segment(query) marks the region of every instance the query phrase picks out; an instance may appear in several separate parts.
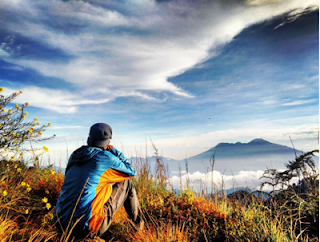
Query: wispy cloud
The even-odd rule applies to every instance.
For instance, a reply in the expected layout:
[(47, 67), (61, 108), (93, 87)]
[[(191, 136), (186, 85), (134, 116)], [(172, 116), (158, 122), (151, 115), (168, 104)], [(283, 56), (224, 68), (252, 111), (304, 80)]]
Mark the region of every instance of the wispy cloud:
[[(132, 91), (128, 90), (127, 92), (119, 90), (112, 93), (102, 89), (94, 92), (90, 91), (82, 90), (79, 92), (75, 92), (64, 90), (48, 88), (32, 86), (23, 86), (21, 89), (25, 92), (14, 100), (15, 104), (16, 103), (22, 104), (26, 102), (30, 102), (30, 106), (35, 107), (52, 110), (61, 113), (74, 113), (78, 110), (81, 105), (87, 105), (89, 104), (94, 105), (103, 104), (108, 102), (118, 97), (137, 97), (141, 99), (156, 102), (162, 102), (165, 100), (160, 98), (156, 98), (145, 93), (137, 91)], [(11, 88), (5, 88), (4, 94), (8, 95), (18, 90)], [(96, 97), (100, 95), (100, 98)]]
[(300, 100), (289, 102), (283, 103), (282, 106), (294, 106), (306, 104), (314, 102), (316, 102), (319, 100), (314, 100), (310, 99), (308, 100)]
[[(165, 92), (175, 95), (190, 98), (195, 95), (168, 81), (168, 78), (178, 75), (216, 54), (216, 48), (229, 42), (242, 30), (251, 25), (295, 9), (305, 9), (311, 6), (318, 6), (318, 1), (312, 0), (302, 1), (298, 0), (286, 1), (249, 1), (245, 2), (207, 1), (171, 1), (159, 4), (153, 1), (134, 1), (130, 4), (112, 3), (77, 1), (15, 1), (3, 0), (0, 9), (2, 26), (15, 35), (26, 37), (50, 47), (60, 49), (71, 57), (66, 61), (57, 62), (53, 56), (49, 56), (45, 60), (34, 58), (20, 58), (11, 54), (5, 47), (0, 48), (0, 55), (6, 61), (27, 69), (33, 69), (45, 76), (60, 78), (66, 82), (74, 84), (79, 90), (77, 98), (69, 91), (53, 91), (58, 100), (40, 106), (61, 112), (74, 112), (78, 109), (73, 105), (107, 102), (120, 96), (135, 96), (149, 100), (153, 100), (156, 93)], [(93, 96), (90, 102), (86, 99), (85, 92), (89, 87), (92, 94), (104, 94), (109, 97), (101, 99), (99, 95)], [(43, 90), (32, 88), (32, 96), (38, 91), (37, 100), (45, 100), (42, 96)]]
[[(78, 95), (68, 91), (58, 90), (46, 88), (42, 88), (31, 86), (23, 88), (24, 94), (16, 98), (14, 102), (22, 104), (28, 101), (32, 106), (52, 110), (61, 113), (72, 113), (77, 111), (77, 105), (90, 104), (99, 104), (104, 103), (109, 101), (111, 99), (100, 99), (98, 100), (84, 99)], [(10, 88), (6, 88), (4, 94), (8, 95), (16, 91), (18, 91)]]

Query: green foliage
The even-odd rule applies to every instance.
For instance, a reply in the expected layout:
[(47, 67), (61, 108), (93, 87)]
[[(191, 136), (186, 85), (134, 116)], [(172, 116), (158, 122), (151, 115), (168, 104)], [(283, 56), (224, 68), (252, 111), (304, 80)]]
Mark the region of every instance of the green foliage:
[[(285, 223), (285, 226), (290, 227), (289, 234), (292, 239), (297, 239), (306, 238), (310, 240), (317, 240), (319, 233), (319, 174), (316, 169), (313, 157), (319, 150), (315, 150), (296, 157), (294, 161), (289, 161), (286, 165), (287, 170), (280, 172), (274, 169), (270, 169), (265, 171), (263, 178), (267, 178), (270, 180), (262, 183), (261, 190), (264, 186), (268, 185), (272, 186), (272, 190), (269, 192), (270, 198), (266, 206), (266, 207), (270, 212), (270, 216), (274, 218), (278, 218)], [(297, 184), (292, 182), (292, 178), (298, 178)]]
[(183, 190), (182, 190), (180, 194), (180, 196), (181, 198), (185, 198), (189, 203), (193, 203), (195, 197), (195, 193), (188, 188)]
[(168, 178), (163, 175), (157, 175), (155, 178), (152, 174), (151, 170), (150, 165), (147, 159), (146, 160), (140, 159), (136, 159), (134, 166), (137, 172), (137, 176), (133, 177), (133, 182), (136, 189), (140, 203), (141, 209), (146, 209), (150, 203), (163, 202), (163, 198), (167, 196), (169, 192), (167, 189), (167, 182)]

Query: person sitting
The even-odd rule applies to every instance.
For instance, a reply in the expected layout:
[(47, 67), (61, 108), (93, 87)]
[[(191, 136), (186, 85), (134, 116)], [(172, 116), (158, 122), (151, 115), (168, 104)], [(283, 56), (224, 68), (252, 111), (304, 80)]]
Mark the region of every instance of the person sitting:
[(74, 151), (70, 157), (66, 168), (64, 181), (60, 193), (54, 212), (54, 220), (59, 230), (66, 235), (70, 233), (76, 238), (88, 238), (96, 236), (103, 236), (111, 224), (112, 218), (119, 208), (123, 205), (129, 217), (137, 228), (141, 228), (143, 224), (140, 207), (135, 188), (130, 178), (136, 174), (134, 169), (125, 156), (119, 151), (109, 144), (112, 137), (112, 129), (108, 124), (102, 123), (96, 123), (90, 128), (90, 132), (87, 141), (88, 146), (83, 146)]

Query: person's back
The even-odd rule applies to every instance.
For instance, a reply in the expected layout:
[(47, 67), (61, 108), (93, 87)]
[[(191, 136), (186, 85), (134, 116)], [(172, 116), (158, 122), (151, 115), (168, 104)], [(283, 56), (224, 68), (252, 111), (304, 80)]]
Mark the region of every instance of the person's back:
[[(131, 165), (121, 152), (108, 145), (112, 132), (110, 126), (103, 124), (96, 124), (91, 127), (90, 134), (88, 141), (89, 146), (84, 146), (74, 151), (70, 158), (66, 169), (65, 178), (55, 210), (55, 218), (57, 227), (68, 233), (71, 229), (74, 223), (76, 223), (75, 228), (71, 232), (78, 237), (84, 237), (90, 234), (103, 234), (108, 228), (115, 212), (119, 209), (120, 205), (131, 199), (133, 201), (127, 203), (126, 211), (135, 224), (140, 224), (140, 219), (139, 204), (137, 200), (136, 193), (129, 176), (134, 176), (135, 172)], [(121, 191), (122, 197), (116, 197), (115, 191), (126, 186), (126, 192)], [(103, 145), (103, 147), (94, 147)], [(105, 132), (106, 128), (109, 132)]]

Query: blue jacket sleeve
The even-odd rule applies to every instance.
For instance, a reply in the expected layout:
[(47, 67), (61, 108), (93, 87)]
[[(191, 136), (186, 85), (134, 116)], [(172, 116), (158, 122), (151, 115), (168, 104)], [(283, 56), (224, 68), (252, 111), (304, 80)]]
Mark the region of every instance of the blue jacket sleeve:
[(109, 168), (119, 171), (128, 175), (128, 176), (132, 176), (136, 175), (136, 173), (134, 169), (127, 159), (121, 152), (114, 148), (105, 152), (109, 152), (113, 155), (111, 155), (112, 159), (112, 166)]

